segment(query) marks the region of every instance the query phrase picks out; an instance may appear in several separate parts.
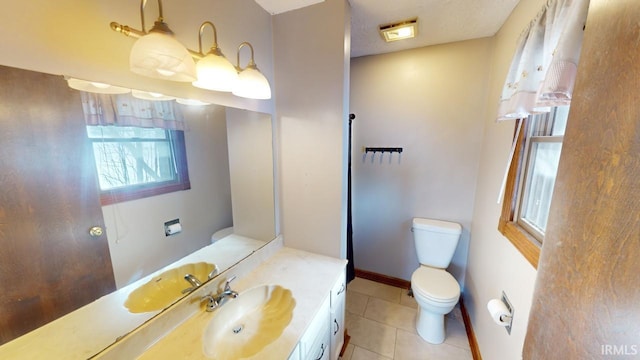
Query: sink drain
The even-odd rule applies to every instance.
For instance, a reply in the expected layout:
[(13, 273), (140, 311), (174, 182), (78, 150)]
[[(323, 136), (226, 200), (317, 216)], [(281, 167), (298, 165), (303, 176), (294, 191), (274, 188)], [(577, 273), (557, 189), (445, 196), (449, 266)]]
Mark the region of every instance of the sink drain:
[(245, 325), (240, 325), (234, 328), (233, 329), (233, 333), (236, 334), (240, 333), (243, 330), (244, 326)]

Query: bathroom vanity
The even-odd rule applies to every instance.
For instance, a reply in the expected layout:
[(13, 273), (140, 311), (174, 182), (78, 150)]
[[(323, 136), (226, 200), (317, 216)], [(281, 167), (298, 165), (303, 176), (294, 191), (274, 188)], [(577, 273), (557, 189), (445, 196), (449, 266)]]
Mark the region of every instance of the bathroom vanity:
[(330, 360), (338, 359), (341, 350), (344, 343), (344, 329), (346, 290), (346, 275), (343, 270), (338, 279), (334, 284), (329, 295), (325, 299), (294, 350), (290, 355), (289, 360), (315, 359)]
[(218, 309), (211, 312), (204, 311), (206, 303), (201, 300), (202, 296), (211, 293), (217, 293), (226, 280), (235, 276), (230, 286), (243, 297), (243, 292), (262, 285), (278, 285), (290, 291), (295, 303), (290, 321), (284, 329), (281, 335), (248, 359), (337, 359), (343, 343), (345, 298), (346, 291), (345, 272), (346, 261), (284, 247), (282, 238), (277, 238), (241, 262), (200, 287), (174, 305), (98, 354), (95, 358), (106, 359), (137, 358), (142, 359), (207, 359), (203, 351), (203, 341), (205, 329), (218, 311), (222, 311), (235, 299), (230, 299)]

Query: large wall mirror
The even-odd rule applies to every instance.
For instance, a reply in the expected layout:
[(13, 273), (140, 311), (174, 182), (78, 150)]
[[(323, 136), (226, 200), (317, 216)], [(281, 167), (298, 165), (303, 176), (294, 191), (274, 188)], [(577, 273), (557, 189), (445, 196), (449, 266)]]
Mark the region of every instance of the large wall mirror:
[[(190, 254), (200, 254), (195, 258), (215, 264), (217, 274), (245, 258), (276, 236), (275, 227), (271, 115), (215, 105), (196, 107), (179, 105), (186, 123), (184, 134), (191, 189), (101, 206), (92, 149), (87, 137), (79, 92), (69, 88), (62, 76), (0, 66), (0, 143), (3, 149), (0, 158), (0, 285), (3, 291), (0, 295), (0, 349), (20, 340), (19, 336), (59, 317), (70, 318), (74, 331), (88, 335), (82, 351), (90, 357), (163, 310), (132, 312), (124, 306), (127, 296), (163, 271), (184, 263), (182, 259)], [(164, 223), (178, 218), (183, 231), (166, 237)], [(91, 236), (88, 230), (95, 226), (102, 227), (106, 232)]]

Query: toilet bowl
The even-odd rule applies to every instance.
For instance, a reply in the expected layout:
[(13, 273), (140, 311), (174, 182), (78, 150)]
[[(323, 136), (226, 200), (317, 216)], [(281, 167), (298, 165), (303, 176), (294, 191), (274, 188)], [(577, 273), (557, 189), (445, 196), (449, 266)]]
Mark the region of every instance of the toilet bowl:
[(411, 284), (414, 297), (419, 307), (416, 322), (416, 329), (419, 335), (426, 341), (433, 344), (439, 344), (443, 342), (446, 336), (444, 320), (444, 316), (453, 310), (459, 299), (460, 293), (460, 289), (458, 284), (454, 277), (443, 269), (431, 268), (426, 266), (422, 266), (413, 272), (411, 279)]
[(414, 218), (412, 222), (412, 229), (420, 267), (413, 272), (411, 279), (411, 286), (415, 299), (419, 306), (416, 321), (416, 329), (419, 335), (426, 341), (433, 344), (439, 344), (443, 342), (446, 336), (444, 316), (453, 310), (459, 299), (460, 293), (460, 286), (454, 277), (446, 271), (455, 251), (461, 232), (461, 226), (456, 223), (430, 219)]

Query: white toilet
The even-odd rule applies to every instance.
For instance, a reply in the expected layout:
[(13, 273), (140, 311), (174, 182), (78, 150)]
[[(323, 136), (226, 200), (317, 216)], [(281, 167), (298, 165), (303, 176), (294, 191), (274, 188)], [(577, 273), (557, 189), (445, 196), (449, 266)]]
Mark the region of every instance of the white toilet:
[(211, 243), (213, 243), (226, 237), (234, 233), (234, 229), (232, 225), (231, 227), (223, 228), (216, 231), (211, 237)]
[(412, 230), (418, 259), (421, 265), (413, 273), (411, 279), (411, 287), (415, 298), (419, 306), (416, 324), (418, 334), (426, 341), (433, 344), (441, 344), (445, 338), (444, 316), (453, 310), (459, 299), (460, 289), (458, 282), (446, 269), (449, 265), (456, 249), (462, 229), (459, 224), (450, 222), (420, 218), (414, 218), (412, 222)]

